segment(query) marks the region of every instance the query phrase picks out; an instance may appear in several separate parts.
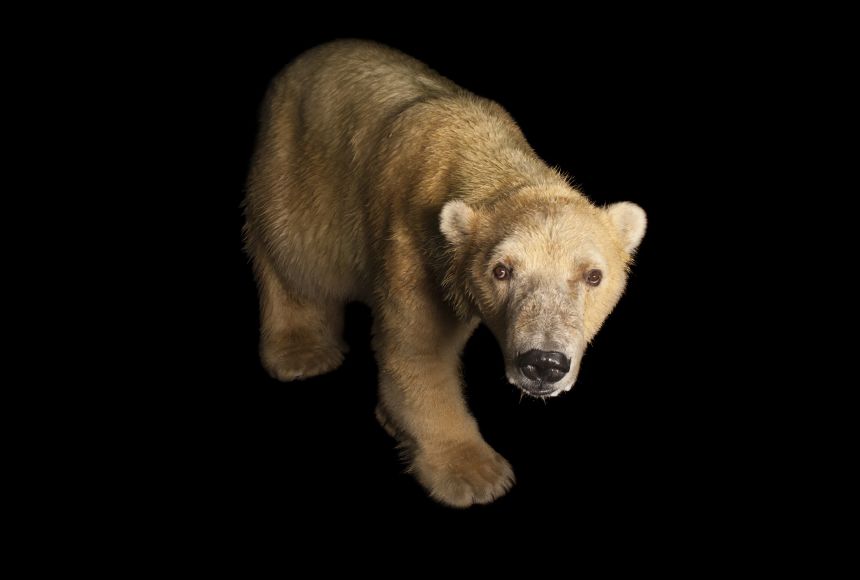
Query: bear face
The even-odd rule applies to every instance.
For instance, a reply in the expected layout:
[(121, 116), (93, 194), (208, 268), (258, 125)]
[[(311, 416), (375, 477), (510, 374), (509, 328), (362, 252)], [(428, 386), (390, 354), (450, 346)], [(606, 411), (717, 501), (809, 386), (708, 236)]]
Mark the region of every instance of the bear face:
[(503, 351), (508, 380), (529, 395), (538, 397), (555, 396), (572, 388), (586, 347), (620, 298), (626, 283), (628, 265), (645, 232), (646, 220), (644, 211), (635, 204), (624, 202), (599, 209), (582, 196), (569, 191), (556, 191), (533, 188), (499, 200), (492, 205), (472, 206), (460, 200), (447, 202), (440, 215), (440, 228), (449, 245), (450, 268), (445, 284), (450, 298), (462, 314), (479, 316), (495, 335)]

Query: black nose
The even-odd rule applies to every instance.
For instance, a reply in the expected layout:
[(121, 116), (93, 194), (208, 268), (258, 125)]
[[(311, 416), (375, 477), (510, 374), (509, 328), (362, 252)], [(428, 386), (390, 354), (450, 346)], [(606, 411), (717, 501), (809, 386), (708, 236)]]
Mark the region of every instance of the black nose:
[(560, 380), (570, 369), (570, 361), (566, 356), (559, 352), (538, 350), (534, 349), (522, 354), (517, 357), (517, 363), (524, 375), (530, 379), (535, 380), (539, 380), (545, 383), (554, 383)]

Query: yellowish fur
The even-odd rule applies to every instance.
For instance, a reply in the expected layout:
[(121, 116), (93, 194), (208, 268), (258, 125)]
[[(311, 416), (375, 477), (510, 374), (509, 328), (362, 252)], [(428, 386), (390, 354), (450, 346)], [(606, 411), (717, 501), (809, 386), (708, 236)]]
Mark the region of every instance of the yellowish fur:
[[(597, 208), (537, 157), (510, 116), (499, 105), (466, 92), (417, 61), (392, 49), (362, 41), (339, 41), (318, 47), (300, 56), (273, 80), (262, 107), (260, 132), (247, 185), (245, 234), (261, 293), (261, 359), (270, 375), (285, 382), (329, 372), (341, 363), (345, 349), (341, 336), (344, 303), (357, 299), (370, 305), (374, 313), (373, 345), (379, 364), (379, 422), (409, 450), (410, 469), (435, 500), (457, 507), (489, 502), (505, 493), (514, 482), (511, 466), (484, 441), (462, 395), (459, 353), (482, 319), (500, 340), (511, 382), (522, 385), (515, 358), (530, 347), (562, 351), (577, 365), (586, 345), (622, 294), (629, 260), (645, 231), (645, 213), (632, 203)], [(493, 268), (502, 262), (513, 268), (510, 280), (494, 279)], [(582, 280), (595, 267), (603, 272), (603, 282), (594, 288)], [(576, 377), (573, 369), (554, 394), (569, 389)]]

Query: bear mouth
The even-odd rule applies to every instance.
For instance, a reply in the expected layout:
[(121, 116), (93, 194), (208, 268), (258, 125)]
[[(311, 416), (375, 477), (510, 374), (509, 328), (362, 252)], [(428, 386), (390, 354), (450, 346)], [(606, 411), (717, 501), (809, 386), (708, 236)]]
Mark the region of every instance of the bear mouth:
[(545, 384), (541, 381), (534, 382), (530, 381), (527, 383), (518, 385), (521, 390), (527, 394), (534, 397), (543, 397), (556, 395), (561, 391), (554, 386)]
[(530, 380), (524, 377), (516, 378), (508, 377), (509, 383), (517, 387), (521, 393), (530, 397), (537, 398), (555, 397), (566, 390), (554, 384), (548, 384), (540, 380), (536, 381)]

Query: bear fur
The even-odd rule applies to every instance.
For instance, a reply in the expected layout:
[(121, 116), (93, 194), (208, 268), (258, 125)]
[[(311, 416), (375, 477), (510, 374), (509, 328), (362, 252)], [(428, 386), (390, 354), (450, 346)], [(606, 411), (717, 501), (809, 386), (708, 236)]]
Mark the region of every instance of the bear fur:
[(491, 329), (503, 350), (508, 380), (532, 396), (554, 396), (572, 387), (586, 346), (623, 293), (630, 260), (645, 232), (645, 212), (630, 202), (598, 208), (537, 156), (502, 106), (465, 91), (416, 60), (387, 47), (364, 41), (337, 41), (314, 48), (296, 59), (273, 80), (262, 105), (260, 130), (247, 184), (245, 238), (259, 287), (261, 326), (260, 353), (263, 367), (277, 380), (292, 381), (330, 372), (341, 364), (346, 347), (342, 339), (343, 306), (354, 299), (369, 304), (373, 313), (373, 347), (379, 364), (379, 422), (408, 449), (409, 468), (433, 498), (452, 507), (487, 503), (504, 494), (515, 481), (511, 465), (485, 442), (465, 403), (459, 363), (464, 344), (481, 321)]

